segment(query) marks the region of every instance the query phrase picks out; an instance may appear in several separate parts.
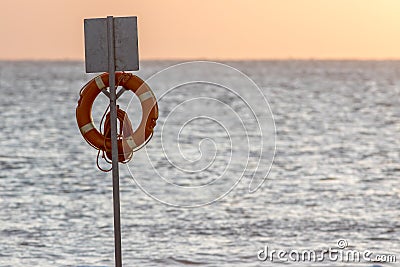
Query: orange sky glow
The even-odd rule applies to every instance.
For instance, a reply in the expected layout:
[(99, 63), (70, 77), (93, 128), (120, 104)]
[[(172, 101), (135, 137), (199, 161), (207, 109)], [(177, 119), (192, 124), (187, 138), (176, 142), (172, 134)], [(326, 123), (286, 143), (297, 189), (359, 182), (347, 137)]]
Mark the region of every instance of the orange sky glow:
[(201, 0), (36, 0), (2, 1), (0, 8), (0, 59), (11, 60), (15, 59), (84, 60), (83, 19), (110, 16), (138, 16), (140, 59), (312, 59), (400, 59), (400, 0)]

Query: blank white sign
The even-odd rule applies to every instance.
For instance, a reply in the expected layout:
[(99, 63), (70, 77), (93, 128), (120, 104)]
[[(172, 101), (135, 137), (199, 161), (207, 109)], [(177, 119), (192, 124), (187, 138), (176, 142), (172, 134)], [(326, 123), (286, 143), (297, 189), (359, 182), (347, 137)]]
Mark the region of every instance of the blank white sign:
[[(115, 63), (116, 71), (133, 71), (139, 69), (138, 48), (137, 21), (137, 17), (114, 17), (114, 31)], [(94, 19), (85, 19), (84, 22), (85, 48), (86, 73), (104, 72), (108, 72), (108, 60), (107, 25), (107, 18), (96, 18)]]

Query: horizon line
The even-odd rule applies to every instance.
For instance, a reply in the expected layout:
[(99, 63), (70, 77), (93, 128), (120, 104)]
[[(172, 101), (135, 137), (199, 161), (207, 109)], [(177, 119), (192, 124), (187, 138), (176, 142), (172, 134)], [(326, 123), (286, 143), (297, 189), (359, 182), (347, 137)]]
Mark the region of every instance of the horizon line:
[[(335, 58), (325, 57), (312, 57), (308, 58), (304, 57), (270, 58), (204, 58), (200, 57), (196, 58), (145, 58), (141, 60), (139, 56), (139, 61), (200, 61), (231, 61), (235, 62), (242, 61), (400, 61), (400, 57), (386, 58), (377, 58), (339, 57)], [(61, 58), (24, 58), (18, 59), (0, 58), (0, 62), (81, 62), (85, 63), (85, 59)]]

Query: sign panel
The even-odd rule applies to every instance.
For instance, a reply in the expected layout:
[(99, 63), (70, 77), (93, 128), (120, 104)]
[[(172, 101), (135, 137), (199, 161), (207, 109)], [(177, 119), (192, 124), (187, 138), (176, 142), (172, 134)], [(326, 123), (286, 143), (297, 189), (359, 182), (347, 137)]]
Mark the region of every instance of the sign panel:
[[(139, 69), (138, 48), (137, 21), (137, 17), (114, 17), (114, 36), (115, 58), (115, 71), (134, 71)], [(108, 72), (107, 18), (96, 18), (94, 19), (85, 19), (84, 22), (85, 48), (86, 73), (104, 72)]]

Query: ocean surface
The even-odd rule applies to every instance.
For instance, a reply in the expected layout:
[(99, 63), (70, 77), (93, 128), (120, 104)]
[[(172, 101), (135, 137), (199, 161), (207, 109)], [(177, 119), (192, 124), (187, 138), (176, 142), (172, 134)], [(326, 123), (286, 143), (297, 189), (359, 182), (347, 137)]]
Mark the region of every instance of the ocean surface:
[[(251, 82), (247, 84), (221, 70), (200, 69), (196, 75), (223, 81), (237, 81), (239, 95), (220, 88), (211, 88), (215, 83), (188, 84), (168, 92), (171, 83), (190, 76), (190, 65), (148, 83), (159, 100), (159, 117), (154, 136), (146, 148), (137, 152), (129, 164), (120, 166), (123, 266), (400, 266), (400, 61), (237, 61), (224, 63), (249, 77), (261, 91), (255, 91)], [(111, 173), (100, 172), (96, 166), (96, 151), (84, 141), (76, 124), (75, 112), (80, 90), (96, 74), (85, 74), (83, 62), (0, 62), (0, 266), (114, 266), (112, 186)], [(319, 262), (298, 261), (288, 258), (289, 252), (311, 250), (317, 253), (329, 248), (374, 253), (371, 257), (396, 255), (397, 263), (349, 262), (327, 258)], [(166, 61), (143, 61), (137, 75), (145, 79), (180, 62)], [(121, 97), (121, 106), (127, 110), (135, 127), (139, 124), (141, 114), (139, 101), (128, 92)], [(97, 127), (107, 105), (107, 98), (102, 95), (95, 102), (93, 116)], [(287, 251), (286, 260), (259, 260), (266, 249)], [(257, 118), (266, 122), (263, 127), (254, 127)], [(248, 191), (252, 180), (256, 190)], [(235, 122), (238, 113), (244, 119)], [(262, 147), (264, 155), (257, 162)], [(269, 102), (263, 102), (260, 92)]]

